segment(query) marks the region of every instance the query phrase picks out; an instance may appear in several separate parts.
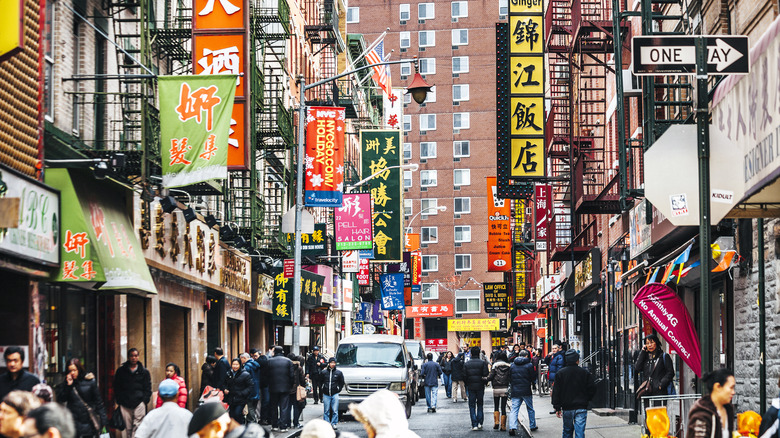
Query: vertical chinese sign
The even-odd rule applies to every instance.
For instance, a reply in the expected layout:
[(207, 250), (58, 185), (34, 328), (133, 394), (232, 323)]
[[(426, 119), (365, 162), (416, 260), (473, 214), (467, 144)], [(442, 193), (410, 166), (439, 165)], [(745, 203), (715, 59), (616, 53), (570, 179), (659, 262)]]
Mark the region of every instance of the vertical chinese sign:
[(501, 199), (497, 196), (496, 177), (487, 177), (487, 183), (488, 243), (487, 241), (488, 269), (489, 272), (507, 272), (512, 270), (512, 242), (510, 226), (511, 209), (509, 200)]
[(291, 321), (292, 303), (292, 287), (291, 279), (285, 277), (283, 272), (279, 270), (274, 277), (274, 288), (272, 304), (272, 320), (280, 320)]
[[(514, 257), (514, 303), (516, 304), (526, 300), (527, 293), (526, 268), (526, 257), (525, 252), (516, 249)], [(515, 243), (520, 244), (526, 243), (524, 233), (526, 222), (525, 211), (526, 201), (522, 200), (516, 200), (514, 207), (515, 231)]]
[(305, 188), (305, 201), (306, 206), (323, 207), (342, 207), (344, 171), (345, 108), (331, 107), (308, 107), (306, 118)]
[(537, 184), (535, 187), (535, 225), (536, 251), (547, 251), (549, 247), (551, 222), (552, 210), (552, 187), (548, 184)]
[[(403, 99), (404, 89), (400, 87), (392, 88), (392, 94), (383, 93), (384, 113), (383, 117), (384, 119), (384, 126), (389, 129), (398, 129), (402, 128), (403, 112)], [(389, 69), (390, 65), (385, 67)]]
[(250, 91), (249, 65), (250, 59), (248, 48), (248, 0), (193, 0), (193, 58), (194, 74), (233, 74), (238, 76), (235, 81), (236, 89), (231, 115), (227, 160), (228, 167), (232, 170), (244, 170), (249, 168), (248, 156), (249, 152), (249, 103), (247, 99)]
[(373, 220), (375, 251), (374, 262), (401, 262), (404, 243), (402, 229), (403, 211), (401, 175), (401, 147), (400, 143), (401, 135), (400, 130), (363, 130), (360, 134), (360, 138), (362, 154), (362, 175), (366, 177), (379, 173), (368, 183), (373, 201)]
[(367, 193), (344, 194), (342, 206), (334, 210), (336, 243), (336, 249), (339, 251), (348, 250), (371, 249), (373, 245), (372, 220), (371, 209), (371, 196)]
[(159, 85), (161, 146), (163, 181), (164, 187), (179, 187), (213, 179), (227, 179), (227, 160), (228, 138), (235, 91), (235, 75), (208, 75), (206, 76), (162, 76), (157, 79)]

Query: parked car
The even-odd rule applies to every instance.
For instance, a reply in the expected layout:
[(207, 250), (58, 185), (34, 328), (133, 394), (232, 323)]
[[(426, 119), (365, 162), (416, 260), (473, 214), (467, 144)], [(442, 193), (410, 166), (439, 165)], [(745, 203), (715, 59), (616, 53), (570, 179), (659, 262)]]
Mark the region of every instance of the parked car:
[(338, 369), (342, 371), (345, 381), (345, 386), (339, 395), (339, 404), (338, 409), (340, 414), (346, 412), (350, 403), (359, 403), (379, 389), (387, 389), (397, 394), (405, 408), (407, 418), (411, 416), (412, 407), (415, 395), (413, 387), (414, 366), (402, 337), (398, 336), (374, 334), (370, 335), (355, 335), (344, 338), (339, 343), (335, 356)]
[(419, 371), (426, 359), (426, 355), (422, 341), (414, 340), (405, 340), (407, 349), (414, 360), (414, 364), (413, 368), (414, 372), (414, 388), (416, 392), (416, 397), (418, 400), (425, 397), (425, 390), (420, 377)]

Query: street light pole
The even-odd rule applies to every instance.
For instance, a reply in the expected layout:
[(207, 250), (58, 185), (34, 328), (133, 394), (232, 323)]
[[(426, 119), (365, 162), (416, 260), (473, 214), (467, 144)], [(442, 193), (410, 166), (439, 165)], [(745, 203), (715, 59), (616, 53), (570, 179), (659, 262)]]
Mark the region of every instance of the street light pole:
[(408, 234), (412, 228), (411, 226), (414, 220), (419, 216), (425, 212), (431, 210), (436, 210), (444, 212), (448, 208), (444, 205), (440, 206), (434, 207), (429, 207), (420, 211), (411, 218), (406, 228)]

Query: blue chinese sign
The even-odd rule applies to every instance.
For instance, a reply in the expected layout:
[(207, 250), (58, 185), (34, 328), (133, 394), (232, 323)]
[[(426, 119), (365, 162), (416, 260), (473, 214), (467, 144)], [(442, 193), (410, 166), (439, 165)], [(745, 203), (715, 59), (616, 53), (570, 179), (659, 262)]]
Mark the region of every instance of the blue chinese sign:
[(401, 273), (382, 274), (380, 280), (381, 284), (382, 306), (382, 310), (399, 310), (404, 309), (404, 273)]

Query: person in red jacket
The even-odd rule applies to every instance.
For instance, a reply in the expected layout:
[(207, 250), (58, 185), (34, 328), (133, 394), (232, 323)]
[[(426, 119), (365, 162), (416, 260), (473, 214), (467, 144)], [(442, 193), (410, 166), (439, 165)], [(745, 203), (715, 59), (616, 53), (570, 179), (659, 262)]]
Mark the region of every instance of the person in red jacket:
[[(166, 366), (166, 379), (174, 380), (179, 386), (178, 396), (176, 401), (180, 408), (187, 408), (188, 395), (188, 391), (186, 383), (181, 375), (180, 369), (175, 363), (168, 363)], [(163, 398), (157, 396), (156, 408), (162, 407), (163, 402)]]

